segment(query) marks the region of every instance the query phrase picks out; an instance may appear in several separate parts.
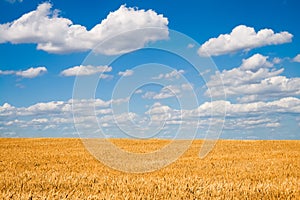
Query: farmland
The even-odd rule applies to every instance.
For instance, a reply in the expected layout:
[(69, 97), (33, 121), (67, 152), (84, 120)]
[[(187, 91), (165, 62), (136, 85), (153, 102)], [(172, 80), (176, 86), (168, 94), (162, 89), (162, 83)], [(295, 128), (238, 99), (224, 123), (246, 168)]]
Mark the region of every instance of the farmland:
[[(185, 154), (169, 166), (153, 172), (136, 174), (121, 172), (110, 168), (95, 159), (84, 147), (80, 139), (9, 139), (1, 138), (0, 143), (0, 198), (7, 199), (131, 199), (246, 199), (300, 199), (300, 141), (247, 141), (219, 140), (211, 153), (202, 160), (198, 156), (202, 141), (197, 139)], [(159, 149), (169, 142), (165, 140), (138, 140), (115, 139), (111, 141), (121, 148), (129, 151), (142, 153)]]

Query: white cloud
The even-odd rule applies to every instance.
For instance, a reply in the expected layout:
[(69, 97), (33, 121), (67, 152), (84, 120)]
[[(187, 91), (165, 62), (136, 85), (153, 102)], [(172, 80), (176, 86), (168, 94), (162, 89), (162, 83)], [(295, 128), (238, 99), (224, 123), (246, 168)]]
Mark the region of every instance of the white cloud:
[[(110, 72), (112, 69), (112, 67), (108, 66), (93, 66), (89, 65), (85, 66), (83, 65), (79, 65), (81, 66), (76, 66), (66, 69), (61, 72), (61, 75), (66, 76), (86, 76), (95, 74), (99, 73)], [(108, 78), (108, 76), (105, 76), (101, 78)]]
[(278, 64), (282, 62), (282, 59), (277, 57), (273, 58), (272, 62), (275, 64)]
[(47, 71), (46, 67), (38, 67), (34, 68), (32, 67), (28, 69), (23, 71), (7, 70), (4, 71), (0, 70), (0, 75), (15, 75), (19, 76), (23, 78), (34, 78), (43, 74), (47, 72)]
[(112, 79), (113, 77), (113, 75), (110, 75), (102, 73), (103, 74), (100, 74), (99, 78), (102, 79)]
[(175, 85), (170, 85), (163, 87), (160, 91), (160, 92), (154, 95), (153, 98), (154, 99), (163, 99), (173, 97), (177, 95), (180, 95), (181, 89), (181, 88)]
[(237, 113), (239, 113), (243, 111), (246, 113), (256, 112), (261, 113), (300, 113), (300, 99), (292, 97), (288, 97), (270, 102), (257, 102), (245, 104), (231, 104), (231, 102), (228, 110), (233, 115)]
[(130, 76), (133, 75), (134, 71), (132, 70), (126, 69), (128, 70), (126, 70), (123, 72), (120, 71), (118, 74), (118, 75), (126, 77), (126, 76)]
[[(77, 105), (73, 107), (73, 109), (75, 108), (80, 109), (82, 110), (86, 108), (87, 105), (94, 104), (95, 107), (103, 108), (107, 108), (112, 102), (114, 100), (109, 101), (105, 101), (101, 99), (72, 99), (67, 102), (67, 105), (71, 105), (74, 104)], [(72, 109), (72, 107), (71, 106), (68, 108)], [(117, 100), (120, 101), (122, 100)]]
[[(186, 128), (191, 125), (194, 126), (207, 127), (210, 123), (214, 124), (223, 123), (220, 118), (226, 117), (225, 125), (225, 129), (229, 129), (240, 130), (258, 128), (258, 127), (275, 128), (281, 125), (275, 114), (289, 114), (293, 115), (295, 114), (300, 115), (300, 99), (291, 97), (290, 97), (270, 102), (260, 102), (237, 104), (232, 103), (229, 101), (220, 101), (206, 102), (200, 105), (198, 108), (190, 110), (177, 110), (165, 105), (158, 103), (153, 104), (145, 114), (151, 115), (152, 120), (164, 121), (168, 124), (180, 124)], [(223, 110), (226, 105), (226, 115), (223, 116), (224, 112), (219, 110)]]
[[(113, 100), (105, 101), (98, 99), (89, 99), (62, 101), (58, 101), (39, 103), (26, 107), (14, 107), (7, 103), (0, 106), (0, 127), (2, 134), (13, 132), (21, 134), (25, 131), (29, 132), (36, 130), (39, 132), (47, 130), (51, 131), (56, 130), (74, 133), (72, 102), (75, 103), (77, 110), (75, 110), (77, 117), (76, 122), (78, 126), (87, 130), (98, 125), (95, 119), (95, 113), (98, 118), (100, 123), (111, 131), (111, 128), (116, 128), (115, 119), (125, 130), (132, 130), (132, 120), (139, 125), (144, 124), (139, 130), (143, 128), (148, 129), (149, 133), (165, 122), (164, 130), (169, 130), (168, 125), (177, 125), (181, 124), (182, 128), (187, 129), (191, 126), (205, 127), (212, 123), (218, 123), (223, 112), (219, 112), (226, 104), (226, 118), (225, 129), (231, 129), (238, 130), (251, 129), (259, 127), (274, 128), (281, 126), (280, 118), (280, 114), (300, 115), (300, 99), (292, 97), (288, 97), (269, 102), (237, 103), (233, 103), (229, 101), (220, 101), (206, 102), (202, 104), (197, 108), (189, 110), (178, 110), (166, 105), (156, 102), (142, 115), (133, 112), (127, 113), (113, 113), (110, 107), (111, 103), (128, 101), (128, 99)], [(145, 120), (145, 116), (150, 117), (150, 121)], [(295, 123), (299, 124), (299, 119), (295, 118)], [(144, 125), (150, 122), (150, 127)], [(212, 116), (212, 108), (215, 112)], [(92, 108), (92, 113), (88, 110)]]
[[(182, 121), (181, 115), (181, 111), (179, 110), (174, 109), (167, 105), (164, 105), (158, 102), (155, 102), (150, 108), (150, 109), (145, 112), (145, 114), (150, 116), (151, 118), (151, 123), (159, 125), (157, 124), (165, 123), (170, 125), (170, 124), (174, 125), (181, 124), (183, 120)], [(164, 128), (166, 128), (165, 126)]]
[(258, 101), (256, 100), (259, 99), (259, 95), (255, 94), (253, 95), (244, 95), (240, 97), (237, 97), (237, 101), (241, 103), (245, 103)]
[(142, 95), (142, 98), (147, 99), (153, 99), (153, 97), (158, 93), (151, 91), (147, 91), (147, 93), (146, 91), (144, 95)]
[(268, 61), (268, 57), (256, 54), (251, 57), (247, 59), (244, 59), (240, 67), (234, 68), (230, 70), (224, 70), (219, 74), (223, 81), (219, 81), (218, 74), (211, 76), (210, 80), (207, 83), (208, 89), (205, 94), (209, 97), (211, 95), (215, 97), (221, 96), (224, 93), (220, 92), (224, 87), (225, 92), (228, 97), (237, 96), (240, 102), (263, 100), (267, 100), (268, 98), (272, 98), (279, 97), (279, 98), (291, 96), (300, 95), (300, 78), (288, 78), (280, 75), (284, 70), (283, 68), (278, 70), (274, 69), (272, 63)]
[(134, 94), (142, 94), (143, 92), (143, 90), (141, 89), (139, 89), (135, 91)]
[(16, 85), (15, 86), (21, 89), (25, 88), (25, 85), (24, 85), (20, 83), (16, 83)]
[(242, 130), (247, 130), (255, 128), (276, 128), (280, 126), (281, 124), (276, 119), (257, 117), (244, 117), (240, 118), (228, 119), (227, 118), (224, 129), (235, 130), (239, 129)]
[(157, 102), (153, 104), (149, 110), (144, 113), (152, 115), (155, 114), (165, 114), (170, 112), (173, 110), (168, 106), (160, 104), (162, 103)]
[(291, 42), (293, 35), (286, 31), (278, 33), (274, 33), (273, 29), (263, 29), (256, 32), (253, 27), (248, 27), (244, 25), (240, 25), (235, 27), (230, 34), (221, 34), (216, 38), (212, 38), (207, 41), (203, 44), (201, 46), (198, 51), (198, 54), (202, 56), (216, 56), (236, 52), (242, 50), (248, 51), (254, 48), (270, 45), (276, 45)]
[(202, 104), (197, 108), (193, 110), (185, 110), (183, 111), (185, 118), (196, 117), (208, 117), (212, 115), (212, 108), (214, 111), (213, 113), (215, 117), (220, 116), (225, 113), (217, 109), (226, 106), (226, 117), (247, 117), (253, 115), (264, 115), (278, 113), (291, 113), (300, 114), (300, 99), (292, 97), (287, 97), (281, 99), (269, 102), (263, 102), (263, 101), (248, 103), (232, 103), (229, 101), (224, 101), (222, 100), (210, 102), (206, 102)]
[(162, 73), (157, 76), (152, 78), (153, 79), (157, 79), (155, 80), (160, 79), (172, 79), (176, 78), (174, 79), (179, 79), (182, 75), (184, 72), (184, 70), (174, 70), (168, 73), (162, 74)]
[(3, 70), (5, 71), (0, 70), (0, 75), (12, 75), (16, 73), (16, 71), (12, 70)]
[(130, 98), (128, 96), (127, 98), (113, 99), (109, 101), (108, 102), (112, 104), (117, 104), (118, 105), (119, 104), (128, 103)]
[(4, 125), (9, 126), (10, 126), (21, 124), (25, 122), (17, 119), (14, 120), (12, 120), (4, 123)]
[(7, 117), (5, 116), (10, 116), (14, 114), (16, 110), (16, 108), (7, 103), (4, 103), (3, 106), (0, 106), (0, 116)]
[[(73, 111), (77, 113), (78, 117), (76, 122), (81, 126), (86, 125), (87, 127), (96, 126), (95, 121), (95, 115), (100, 116), (111, 115), (112, 111), (108, 106), (115, 102), (125, 101), (121, 99), (106, 101), (99, 99), (86, 99), (78, 100), (72, 99), (68, 101), (61, 101), (43, 102), (39, 103), (26, 107), (14, 107), (7, 103), (3, 104), (0, 108), (0, 127), (10, 130), (12, 129), (17, 131), (21, 136), (25, 130), (30, 132), (34, 131), (38, 131), (41, 135), (43, 130), (53, 129), (59, 132), (65, 130), (73, 133), (76, 132), (74, 129)], [(72, 103), (76, 106), (72, 109)], [(92, 107), (92, 113), (90, 111)]]
[(288, 78), (284, 76), (277, 76), (268, 78), (262, 80), (258, 83), (251, 84), (247, 85), (242, 85), (238, 87), (237, 87), (236, 91), (241, 92), (243, 91), (243, 94), (250, 94), (248, 95), (259, 94), (264, 95), (272, 97), (272, 96), (279, 97), (287, 96), (300, 95), (300, 78)]
[(187, 49), (188, 47), (190, 49), (196, 47), (194, 46), (196, 45), (191, 43), (187, 45)]
[(35, 118), (31, 120), (32, 123), (36, 123), (40, 124), (47, 123), (49, 120), (46, 118)]
[(4, 0), (12, 4), (16, 2), (22, 3), (24, 1), (22, 0)]
[(101, 49), (97, 49), (97, 52), (109, 55), (130, 51), (142, 47), (149, 42), (166, 39), (168, 38), (168, 19), (152, 10), (140, 10), (133, 8), (127, 8), (124, 4), (117, 10), (109, 14), (106, 18), (102, 20), (100, 24), (95, 25), (91, 30), (87, 30), (85, 26), (74, 24), (70, 19), (59, 17), (59, 10), (51, 10), (52, 6), (50, 3), (46, 2), (39, 5), (36, 10), (27, 13), (12, 22), (0, 24), (0, 43), (10, 42), (14, 44), (27, 43), (36, 43), (38, 49), (53, 53), (64, 53), (80, 51), (86, 51), (94, 48), (98, 44), (115, 35), (133, 30), (154, 27), (160, 29), (142, 30), (134, 32), (136, 34), (124, 34), (122, 38), (119, 38), (108, 44)]
[(48, 71), (47, 70), (45, 67), (40, 67), (34, 68), (32, 67), (24, 71), (17, 71), (16, 74), (18, 76), (20, 76), (24, 78), (33, 78), (38, 76)]
[(181, 87), (182, 89), (186, 91), (189, 90), (193, 90), (194, 89), (192, 84), (190, 83), (184, 83), (186, 84), (182, 84)]
[(282, 125), (278, 122), (271, 122), (273, 123), (268, 123), (267, 122), (266, 127), (271, 128), (273, 128), (281, 126)]
[(30, 114), (28, 115), (33, 115), (37, 113), (44, 113), (53, 112), (57, 112), (61, 111), (62, 107), (64, 106), (64, 102), (62, 101), (54, 101), (52, 102), (42, 103), (38, 103), (34, 105), (30, 106), (27, 108), (23, 110), (20, 110), (20, 114), (24, 114), (25, 115)]
[[(268, 57), (260, 55), (261, 54), (256, 54), (247, 59), (243, 59), (242, 64), (240, 67), (235, 68), (228, 70), (223, 70), (220, 74), (221, 77), (223, 82), (218, 81), (221, 80), (216, 76), (215, 75), (211, 77), (207, 84), (209, 87), (222, 86), (224, 85), (225, 87), (232, 86), (238, 86), (243, 84), (256, 83), (260, 82), (263, 79), (275, 76), (281, 74), (283, 71), (283, 69), (275, 70), (270, 69), (270, 63), (266, 60)], [(248, 70), (247, 68), (251, 68), (253, 70)]]
[(164, 99), (168, 98), (175, 97), (176, 94), (175, 94), (168, 90), (163, 90), (165, 91), (161, 91), (160, 93), (154, 95), (153, 98), (154, 99)]
[(193, 86), (191, 84), (185, 83), (186, 84), (176, 85), (168, 85), (162, 88), (159, 92), (147, 91), (142, 97), (142, 98), (149, 99), (164, 99), (174, 97), (181, 97), (184, 92), (186, 91), (191, 92), (189, 91), (193, 90)]
[(247, 59), (243, 59), (242, 61), (242, 65), (239, 67), (243, 70), (257, 71), (259, 69), (265, 67), (271, 67), (274, 65), (268, 61), (267, 62), (268, 57), (260, 54), (256, 54)]
[(300, 62), (300, 54), (296, 55), (293, 59), (294, 62)]

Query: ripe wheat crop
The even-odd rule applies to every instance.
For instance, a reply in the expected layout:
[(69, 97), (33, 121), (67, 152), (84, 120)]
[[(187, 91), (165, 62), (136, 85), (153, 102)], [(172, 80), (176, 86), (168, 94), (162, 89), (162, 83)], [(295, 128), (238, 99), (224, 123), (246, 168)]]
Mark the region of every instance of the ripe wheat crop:
[[(0, 198), (7, 199), (300, 199), (300, 141), (241, 141), (219, 140), (212, 152), (202, 160), (198, 156), (202, 141), (196, 140), (185, 154), (172, 164), (160, 170), (150, 173), (134, 174), (122, 172), (111, 169), (95, 159), (84, 147), (79, 139), (1, 139), (0, 140)], [(111, 141), (118, 146), (128, 151), (143, 153), (159, 149), (169, 142), (165, 140), (138, 140), (115, 139)]]

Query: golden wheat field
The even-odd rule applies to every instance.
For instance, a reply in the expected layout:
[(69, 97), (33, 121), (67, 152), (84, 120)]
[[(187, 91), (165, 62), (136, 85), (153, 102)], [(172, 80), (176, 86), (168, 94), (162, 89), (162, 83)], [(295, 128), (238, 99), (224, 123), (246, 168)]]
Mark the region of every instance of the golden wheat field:
[[(207, 157), (201, 160), (198, 156), (202, 141), (196, 140), (185, 154), (172, 164), (160, 170), (149, 173), (134, 174), (117, 171), (109, 168), (98, 161), (86, 151), (80, 139), (2, 139), (0, 141), (0, 198), (5, 199), (300, 199), (300, 141), (242, 141), (222, 140), (218, 141), (214, 149)], [(141, 152), (152, 151), (166, 144), (167, 140), (144, 140), (138, 141), (134, 140), (116, 139), (112, 141), (120, 147), (129, 151)]]

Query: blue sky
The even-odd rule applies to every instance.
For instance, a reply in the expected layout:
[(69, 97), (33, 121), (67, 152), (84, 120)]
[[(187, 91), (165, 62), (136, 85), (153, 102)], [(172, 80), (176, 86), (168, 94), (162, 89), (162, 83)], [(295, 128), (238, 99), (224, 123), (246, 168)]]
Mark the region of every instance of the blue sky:
[(87, 3), (83, 1), (28, 1), (0, 0), (0, 137), (77, 137), (79, 132), (81, 136), (132, 137), (202, 137), (213, 132), (220, 138), (243, 139), (300, 139), (300, 55), (299, 2), (286, 0), (263, 1), (178, 1), (166, 2), (162, 1), (91, 1)]

